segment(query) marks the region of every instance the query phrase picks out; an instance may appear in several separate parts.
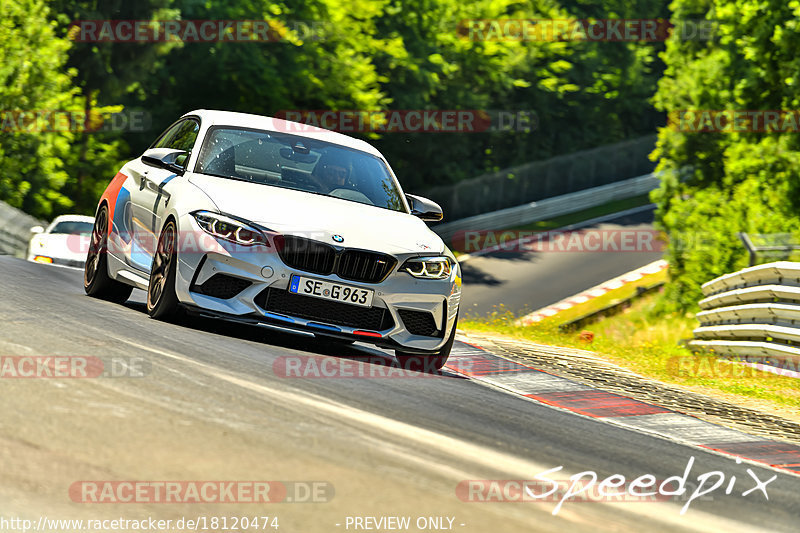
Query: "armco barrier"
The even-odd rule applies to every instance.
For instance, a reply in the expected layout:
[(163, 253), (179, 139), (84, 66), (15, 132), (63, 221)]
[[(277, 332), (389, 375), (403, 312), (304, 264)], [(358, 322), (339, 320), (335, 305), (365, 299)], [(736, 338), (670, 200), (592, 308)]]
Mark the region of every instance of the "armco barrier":
[(47, 223), (37, 219), (5, 203), (0, 201), (0, 254), (7, 254), (14, 255), (18, 257), (24, 257), (27, 251), (28, 244), (32, 235), (30, 231), (31, 227), (39, 225), (45, 227)]
[(613, 201), (646, 194), (658, 187), (660, 182), (656, 174), (651, 173), (646, 175), (543, 200), (466, 218), (432, 227), (435, 232), (447, 242), (459, 231), (472, 230), (495, 230), (515, 227), (550, 218), (584, 210)]
[(638, 138), (527, 163), (451, 184), (418, 191), (423, 196), (431, 199), (442, 206), (448, 220), (457, 220), (532, 202), (540, 202), (546, 199), (601, 186), (653, 172), (655, 164), (649, 157), (655, 146), (656, 135), (649, 135)]
[(689, 342), (690, 347), (721, 354), (735, 356), (751, 362), (767, 362), (776, 366), (796, 368), (800, 365), (800, 263), (781, 261), (754, 266), (722, 276), (704, 284), (702, 288), (705, 298), (698, 303), (702, 310), (696, 315), (701, 325), (694, 330), (695, 339)]

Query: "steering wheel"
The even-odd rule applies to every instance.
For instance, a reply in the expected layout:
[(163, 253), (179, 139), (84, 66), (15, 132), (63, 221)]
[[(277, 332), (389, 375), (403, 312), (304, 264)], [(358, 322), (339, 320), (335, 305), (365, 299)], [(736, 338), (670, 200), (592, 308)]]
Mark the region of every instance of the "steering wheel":
[(281, 174), (281, 181), (294, 184), (306, 190), (309, 190), (313, 192), (319, 192), (323, 189), (320, 184), (310, 177), (294, 169), (287, 167), (283, 167)]
[(369, 205), (374, 205), (374, 203), (365, 195), (359, 191), (353, 189), (345, 188), (338, 188), (328, 192), (329, 196), (335, 197), (343, 199), (350, 200)]

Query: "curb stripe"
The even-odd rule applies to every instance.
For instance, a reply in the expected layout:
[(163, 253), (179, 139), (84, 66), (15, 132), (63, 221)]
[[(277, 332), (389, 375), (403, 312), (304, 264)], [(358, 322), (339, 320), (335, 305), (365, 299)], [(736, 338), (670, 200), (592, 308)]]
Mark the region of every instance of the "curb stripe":
[(668, 267), (668, 263), (663, 260), (659, 260), (605, 282), (580, 293), (566, 298), (549, 306), (540, 309), (522, 317), (517, 321), (524, 326), (544, 319), (576, 305), (603, 295), (611, 290), (617, 289), (627, 284), (638, 280), (647, 275), (656, 273)]
[(491, 376), (484, 379), (485, 381), (524, 396), (549, 393), (554, 392), (587, 391), (593, 390), (591, 387), (549, 374), (539, 371), (533, 370), (530, 372), (522, 372)]
[(560, 407), (584, 415), (597, 418), (645, 415), (670, 412), (669, 410), (615, 394), (597, 390), (589, 390), (585, 391), (557, 392), (536, 395), (530, 394), (525, 396), (549, 405)]
[(453, 347), (446, 368), (481, 383), (486, 383), (545, 405), (608, 422), (619, 427), (653, 433), (666, 437), (673, 441), (764, 464), (791, 473), (800, 475), (800, 446), (752, 435), (628, 397), (608, 392), (500, 357), (479, 346), (459, 340)]
[(628, 418), (624, 420), (625, 426), (641, 430), (652, 432), (679, 439), (693, 445), (700, 445), (705, 443), (726, 442), (764, 441), (763, 437), (750, 435), (733, 429), (718, 425), (676, 412), (672, 412), (664, 414), (646, 415)]
[(740, 456), (746, 456), (755, 460), (769, 464), (775, 467), (782, 467), (786, 466), (795, 467), (800, 459), (800, 448), (788, 443), (781, 443), (764, 439), (766, 440), (751, 442), (740, 442), (702, 445), (700, 446), (731, 455)]

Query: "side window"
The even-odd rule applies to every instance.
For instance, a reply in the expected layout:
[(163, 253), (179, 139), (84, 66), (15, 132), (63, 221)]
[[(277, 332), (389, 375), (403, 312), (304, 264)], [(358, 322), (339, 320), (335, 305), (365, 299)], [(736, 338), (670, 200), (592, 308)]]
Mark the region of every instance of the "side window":
[(185, 119), (173, 125), (164, 132), (150, 148), (171, 148), (191, 151), (199, 131), (199, 123), (193, 119)]
[(188, 119), (178, 125), (179, 127), (171, 137), (167, 141), (166, 147), (169, 148), (183, 150), (187, 152), (191, 152), (196, 140), (199, 130), (199, 123), (192, 119)]
[(152, 144), (150, 148), (163, 148), (167, 147), (170, 140), (174, 137), (176, 132), (182, 127), (185, 122), (181, 121), (171, 126)]

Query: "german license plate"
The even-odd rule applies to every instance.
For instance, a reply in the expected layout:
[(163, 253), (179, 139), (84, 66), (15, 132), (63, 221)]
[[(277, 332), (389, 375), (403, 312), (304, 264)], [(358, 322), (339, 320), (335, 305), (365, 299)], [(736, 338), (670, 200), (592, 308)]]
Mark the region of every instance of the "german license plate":
[(350, 304), (363, 307), (371, 307), (374, 294), (374, 290), (340, 284), (322, 280), (298, 276), (292, 276), (289, 288), (289, 292), (329, 300)]

